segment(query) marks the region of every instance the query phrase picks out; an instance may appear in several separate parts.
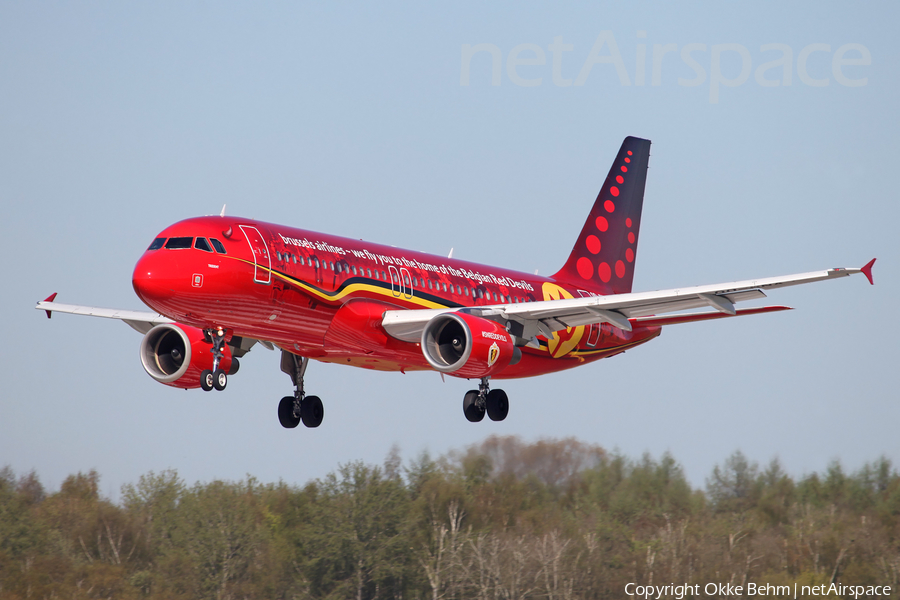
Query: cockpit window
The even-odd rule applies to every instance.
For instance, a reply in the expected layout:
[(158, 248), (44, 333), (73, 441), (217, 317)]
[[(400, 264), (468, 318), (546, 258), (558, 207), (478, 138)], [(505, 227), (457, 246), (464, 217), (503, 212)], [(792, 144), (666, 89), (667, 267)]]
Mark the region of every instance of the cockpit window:
[(156, 250), (162, 247), (166, 240), (166, 238), (156, 238), (151, 244), (148, 248), (148, 250)]
[(194, 248), (204, 251), (208, 252), (212, 252), (212, 249), (206, 239), (207, 238), (199, 237), (195, 239)]
[(224, 246), (218, 239), (214, 238), (210, 238), (210, 242), (215, 249), (217, 253), (226, 254), (226, 251)]
[(165, 244), (165, 249), (187, 249), (191, 248), (193, 239), (192, 237), (175, 237), (169, 239)]

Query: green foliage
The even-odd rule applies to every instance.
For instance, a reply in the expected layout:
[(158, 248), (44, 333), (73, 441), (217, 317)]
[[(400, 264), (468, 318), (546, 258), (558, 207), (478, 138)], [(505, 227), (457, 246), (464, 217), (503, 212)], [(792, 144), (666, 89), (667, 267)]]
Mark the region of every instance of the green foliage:
[(885, 457), (849, 474), (835, 461), (823, 472), (793, 480), (775, 459), (762, 469), (738, 451), (712, 470), (704, 491), (692, 489), (673, 456), (630, 458), (570, 439), (526, 443), (515, 437), (490, 437), (481, 443), (433, 460), (426, 452), (404, 465), (394, 448), (380, 467), (356, 461), (341, 466), (325, 477), (298, 487), (282, 483), (262, 485), (251, 477), (239, 482), (214, 481), (187, 486), (175, 471), (152, 472), (123, 487), (118, 505), (100, 496), (97, 472), (79, 473), (66, 478), (59, 491), (47, 494), (34, 472), (18, 477), (8, 468), (0, 470), (0, 598), (143, 598), (176, 599), (301, 598), (306, 599), (621, 598), (626, 583), (693, 583), (750, 581), (792, 586), (835, 582), (858, 585), (893, 585), (896, 599), (900, 574), (900, 476)]

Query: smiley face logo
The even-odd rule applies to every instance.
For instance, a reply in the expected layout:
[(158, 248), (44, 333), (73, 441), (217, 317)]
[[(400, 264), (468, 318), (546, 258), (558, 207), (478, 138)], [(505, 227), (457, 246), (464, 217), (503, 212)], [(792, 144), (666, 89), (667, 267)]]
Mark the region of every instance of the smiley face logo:
[[(564, 356), (576, 348), (584, 333), (584, 326), (577, 326), (554, 332), (552, 338), (548, 339), (548, 348), (552, 357), (557, 358)], [(542, 285), (543, 300), (572, 299), (573, 295), (561, 287), (552, 283), (546, 282)]]

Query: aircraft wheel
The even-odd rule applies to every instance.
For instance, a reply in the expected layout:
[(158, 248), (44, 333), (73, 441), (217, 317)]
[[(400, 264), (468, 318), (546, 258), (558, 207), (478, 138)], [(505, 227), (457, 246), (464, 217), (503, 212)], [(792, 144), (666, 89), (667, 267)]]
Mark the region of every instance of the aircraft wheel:
[(493, 421), (502, 421), (507, 417), (509, 410), (509, 403), (507, 394), (502, 390), (496, 389), (489, 392), (486, 399), (486, 408), (489, 418)]
[(208, 370), (203, 370), (201, 374), (200, 382), (201, 388), (205, 391), (209, 391), (213, 390), (214, 380), (212, 371)]
[(221, 391), (225, 389), (227, 385), (227, 375), (225, 371), (221, 369), (217, 369), (213, 375), (213, 385), (216, 390)]
[(320, 398), (316, 396), (308, 396), (303, 399), (301, 406), (301, 418), (305, 426), (309, 428), (313, 428), (317, 427), (322, 423), (324, 416), (324, 409), (323, 404)]
[(463, 404), (463, 409), (466, 419), (471, 422), (479, 422), (484, 418), (485, 410), (483, 407), (479, 407), (477, 402), (479, 394), (477, 390), (471, 390), (465, 394)]
[(278, 406), (278, 416), (280, 424), (285, 428), (295, 428), (299, 424), (301, 420), (299, 417), (295, 417), (293, 412), (294, 406), (294, 397), (290, 396), (286, 396), (281, 399)]

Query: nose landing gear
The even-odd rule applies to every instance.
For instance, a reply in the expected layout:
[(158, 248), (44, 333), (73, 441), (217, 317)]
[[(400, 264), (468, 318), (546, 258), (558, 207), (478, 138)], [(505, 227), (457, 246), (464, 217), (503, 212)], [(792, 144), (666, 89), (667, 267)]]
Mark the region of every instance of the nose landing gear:
[(224, 355), (225, 337), (225, 331), (221, 328), (217, 329), (207, 329), (205, 332), (212, 342), (213, 346), (211, 350), (213, 357), (213, 361), (212, 370), (202, 370), (200, 383), (203, 390), (208, 391), (215, 389), (221, 391), (225, 389), (227, 385), (227, 373), (218, 367)]
[(509, 403), (507, 394), (501, 389), (490, 390), (489, 383), (489, 377), (483, 377), (479, 385), (479, 390), (471, 390), (465, 394), (463, 402), (463, 409), (466, 419), (471, 422), (477, 422), (482, 421), (486, 413), (492, 421), (502, 421), (507, 417), (509, 410)]
[(284, 396), (278, 404), (278, 417), (282, 426), (286, 428), (295, 428), (302, 421), (307, 428), (316, 428), (322, 423), (324, 416), (324, 408), (321, 399), (316, 396), (306, 396), (304, 389), (304, 375), (309, 361), (308, 357), (300, 357), (294, 354), (282, 351), (282, 360), (281, 369), (290, 376), (295, 386), (294, 396)]

